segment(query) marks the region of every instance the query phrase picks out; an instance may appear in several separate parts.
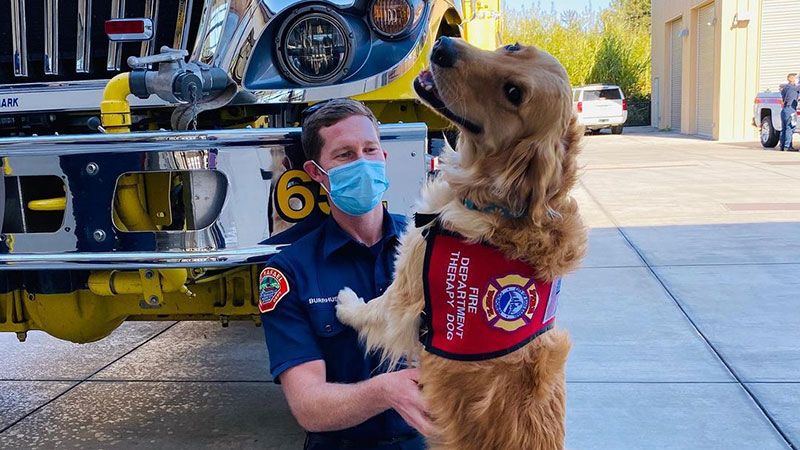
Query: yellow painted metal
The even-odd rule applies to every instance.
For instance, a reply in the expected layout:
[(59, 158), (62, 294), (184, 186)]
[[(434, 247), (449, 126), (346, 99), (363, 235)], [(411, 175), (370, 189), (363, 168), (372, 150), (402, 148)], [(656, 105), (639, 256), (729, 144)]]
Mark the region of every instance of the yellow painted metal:
[(164, 292), (179, 292), (189, 296), (193, 295), (185, 285), (188, 278), (187, 269), (163, 269), (159, 270), (147, 269), (141, 269), (137, 271), (100, 271), (94, 272), (89, 276), (87, 284), (92, 293), (102, 296), (109, 296), (130, 294), (149, 295), (156, 295), (160, 298)]
[(115, 209), (122, 223), (124, 223), (127, 229), (134, 231), (156, 230), (155, 225), (147, 211), (142, 204), (140, 193), (140, 188), (142, 175), (138, 173), (122, 175), (118, 181), (115, 194)]
[[(426, 122), (431, 130), (440, 130), (448, 127), (449, 123), (418, 104), (413, 88), (413, 81), (418, 74), (429, 65), (428, 58), (432, 47), (438, 37), (443, 22), (450, 26), (457, 26), (460, 22), (459, 13), (448, 8), (445, 2), (436, 2), (431, 15), (436, 20), (431, 20), (424, 46), (413, 66), (405, 74), (382, 88), (354, 97), (355, 99), (363, 101), (370, 107), (382, 123), (410, 122), (419, 121)], [(464, 17), (471, 18), (463, 37), (475, 46), (493, 50), (499, 46), (500, 39), (499, 16), (502, 7), (501, 0), (484, 0), (472, 2), (468, 0), (464, 2)]]
[(430, 17), (436, 18), (430, 21), (425, 44), (413, 66), (404, 74), (384, 87), (352, 98), (366, 102), (377, 101), (416, 100), (416, 95), (413, 90), (413, 81), (420, 72), (428, 66), (428, 56), (434, 43), (439, 36), (438, 33), (442, 20), (447, 20), (448, 6), (445, 2), (434, 2), (433, 10)]
[(144, 174), (144, 184), (146, 195), (147, 212), (155, 226), (164, 226), (172, 224), (171, 193), (173, 175), (172, 172), (150, 172)]
[(63, 211), (66, 207), (66, 197), (57, 197), (57, 198), (34, 200), (28, 202), (28, 209), (35, 211)]
[(127, 97), (130, 93), (129, 80), (129, 73), (122, 73), (113, 77), (107, 84), (103, 93), (103, 99), (100, 105), (102, 125), (108, 133), (122, 133), (130, 131), (131, 120), (130, 107)]
[[(257, 306), (258, 278), (258, 267), (250, 266), (231, 270), (190, 285), (195, 296), (191, 297), (173, 288), (181, 283), (181, 279), (163, 280), (167, 287), (159, 304), (151, 305), (144, 301), (140, 293), (107, 295), (99, 295), (87, 289), (61, 294), (34, 294), (21, 290), (0, 294), (0, 332), (14, 332), (21, 335), (30, 330), (42, 330), (58, 338), (80, 343), (91, 342), (105, 337), (125, 320), (224, 320), (250, 320), (260, 324)], [(124, 272), (126, 277), (139, 274), (135, 272)]]
[(452, 126), (449, 121), (434, 113), (428, 108), (418, 102), (412, 101), (385, 101), (383, 102), (367, 102), (366, 105), (370, 108), (381, 123), (402, 123), (425, 122), (430, 130), (441, 130)]
[[(27, 330), (43, 330), (56, 337), (74, 342), (91, 342), (105, 337), (125, 320), (221, 320), (252, 320), (259, 325), (260, 319), (257, 307), (258, 295), (258, 267), (253, 264), (204, 277), (203, 271), (192, 272), (191, 279), (186, 269), (115, 271), (94, 272), (90, 275), (87, 288), (60, 294), (35, 294), (20, 290), (0, 294), (0, 332), (15, 332), (22, 337)], [(383, 88), (357, 97), (368, 104), (383, 123), (425, 121), (431, 129), (445, 128), (446, 123), (415, 101), (412, 84), (419, 71), (427, 66), (427, 58), (444, 21), (449, 28), (460, 23), (459, 14), (443, 2), (435, 2), (425, 44), (417, 61), (405, 74)], [(151, 180), (136, 174), (121, 177), (112, 214), (117, 227), (127, 231), (152, 230), (161, 223), (147, 211), (165, 212), (164, 198), (154, 199), (149, 194)], [(131, 123), (130, 109), (126, 98), (130, 94), (127, 73), (115, 77), (107, 84), (101, 105), (102, 124), (108, 132), (129, 132)], [(491, 20), (482, 24), (473, 20), (468, 27), (470, 42), (486, 48), (490, 39), (482, 34), (495, 37), (499, 28), (492, 28)], [(498, 11), (499, 0), (476, 2), (476, 10), (485, 12), (484, 3)], [(148, 302), (148, 295), (158, 295), (158, 302)], [(9, 176), (12, 172), (10, 166), (4, 164), (3, 170)], [(7, 244), (13, 246), (13, 235), (8, 235)], [(256, 126), (267, 126), (263, 118)], [(471, 7), (470, 0), (465, 0), (465, 8)]]
[(501, 29), (500, 14), (502, 11), (502, 4), (501, 0), (463, 0), (463, 14), (464, 18), (463, 29), (463, 38), (474, 46), (487, 50), (495, 50), (501, 43)]

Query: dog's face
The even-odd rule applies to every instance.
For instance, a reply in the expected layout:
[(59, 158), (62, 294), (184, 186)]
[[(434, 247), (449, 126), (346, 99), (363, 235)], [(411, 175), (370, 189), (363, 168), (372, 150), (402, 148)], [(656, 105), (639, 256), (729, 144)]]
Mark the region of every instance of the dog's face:
[(415, 89), (420, 98), (435, 110), (452, 121), (475, 142), (487, 148), (507, 148), (516, 140), (546, 132), (554, 127), (564, 129), (571, 115), (572, 106), (570, 85), (564, 68), (554, 57), (536, 48), (517, 44), (505, 46), (493, 51), (485, 51), (472, 46), (459, 39), (443, 37), (438, 40), (431, 54), (431, 71), (423, 71), (415, 82)]
[(518, 213), (531, 209), (536, 222), (552, 209), (551, 204), (556, 197), (565, 196), (575, 181), (575, 158), (581, 131), (574, 118), (571, 89), (565, 69), (554, 57), (534, 47), (510, 45), (491, 51), (480, 50), (461, 40), (443, 37), (437, 41), (431, 54), (431, 70), (420, 73), (414, 84), (418, 96), (436, 111), (456, 124), (461, 131), (458, 148), (461, 174), (451, 172), (451, 185), (459, 183), (474, 202), (500, 203)]

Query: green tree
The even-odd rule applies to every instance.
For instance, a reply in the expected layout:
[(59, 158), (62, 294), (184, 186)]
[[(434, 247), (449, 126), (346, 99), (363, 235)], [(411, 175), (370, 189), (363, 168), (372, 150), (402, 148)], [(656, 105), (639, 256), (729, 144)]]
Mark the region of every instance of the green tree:
[(598, 13), (587, 8), (582, 11), (569, 11), (559, 14), (552, 10), (544, 10), (540, 4), (521, 9), (506, 9), (504, 16), (503, 38), (507, 42), (518, 42), (529, 45), (535, 45), (559, 59), (566, 69), (572, 84), (576, 86), (593, 83), (606, 83), (619, 85), (629, 98), (648, 98), (650, 93), (650, 0), (613, 0), (609, 7)]

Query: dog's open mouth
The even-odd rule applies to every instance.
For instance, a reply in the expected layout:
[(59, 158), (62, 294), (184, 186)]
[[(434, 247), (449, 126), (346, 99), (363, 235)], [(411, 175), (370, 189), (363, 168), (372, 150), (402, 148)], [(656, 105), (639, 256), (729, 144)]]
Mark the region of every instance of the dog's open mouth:
[(432, 73), (428, 70), (423, 70), (414, 81), (414, 88), (418, 96), (431, 107), (455, 123), (461, 126), (468, 131), (475, 134), (479, 134), (483, 131), (481, 126), (471, 121), (456, 114), (449, 109), (441, 98)]

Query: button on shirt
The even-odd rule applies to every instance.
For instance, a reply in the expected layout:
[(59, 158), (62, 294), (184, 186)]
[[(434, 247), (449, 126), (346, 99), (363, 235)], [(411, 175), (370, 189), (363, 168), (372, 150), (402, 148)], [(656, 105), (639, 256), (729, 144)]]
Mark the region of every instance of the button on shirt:
[[(367, 355), (354, 329), (339, 322), (335, 314), (336, 297), (342, 288), (349, 287), (360, 297), (368, 301), (381, 295), (391, 283), (398, 237), (407, 224), (404, 217), (391, 215), (384, 211), (383, 238), (371, 248), (355, 241), (331, 218), (326, 219), (321, 225), (272, 258), (266, 266), (280, 271), (288, 284), (288, 291), (274, 305), (274, 309), (262, 315), (272, 375), (277, 383), (282, 373), (297, 365), (316, 360), (325, 360), (327, 381), (333, 383), (353, 383), (365, 380), (387, 370), (375, 354)], [(318, 434), (341, 439), (387, 439), (415, 432), (394, 410), (388, 410), (355, 427), (344, 430)]]

